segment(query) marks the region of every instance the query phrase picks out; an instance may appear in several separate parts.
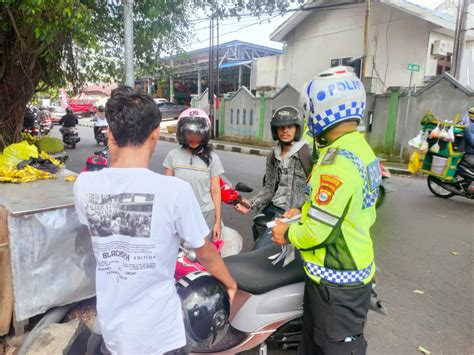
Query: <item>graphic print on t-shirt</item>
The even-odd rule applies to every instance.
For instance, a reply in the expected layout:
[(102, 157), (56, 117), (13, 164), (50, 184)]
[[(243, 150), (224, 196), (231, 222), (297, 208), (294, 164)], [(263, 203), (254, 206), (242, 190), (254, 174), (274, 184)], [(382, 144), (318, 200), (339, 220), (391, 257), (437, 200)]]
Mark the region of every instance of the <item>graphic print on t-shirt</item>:
[(105, 237), (116, 235), (120, 235), (137, 238), (150, 238), (152, 214), (154, 195), (152, 194), (126, 193), (112, 195), (108, 194), (88, 194), (88, 199), (86, 203), (86, 214), (90, 232), (92, 236)]

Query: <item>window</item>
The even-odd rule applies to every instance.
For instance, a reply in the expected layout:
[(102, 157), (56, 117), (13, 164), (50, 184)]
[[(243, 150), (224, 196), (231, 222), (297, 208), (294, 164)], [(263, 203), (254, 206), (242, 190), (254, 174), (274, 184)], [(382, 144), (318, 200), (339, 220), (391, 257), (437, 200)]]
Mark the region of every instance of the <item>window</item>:
[(250, 109), (249, 115), (250, 113), (249, 121), (249, 125), (252, 126), (253, 126), (253, 117), (254, 119), (253, 114), (253, 109)]
[(348, 66), (354, 68), (354, 72), (360, 79), (361, 73), (361, 68), (362, 60), (361, 58), (353, 59), (353, 57), (347, 57), (343, 58), (339, 58), (331, 59), (330, 63), (331, 65), (331, 69), (332, 67), (341, 66)]
[(234, 111), (232, 108), (230, 111), (230, 123), (233, 124), (234, 112)]
[(239, 125), (240, 123), (240, 109), (237, 109), (236, 116), (236, 124)]
[(436, 75), (442, 75), (446, 72), (450, 72), (451, 68), (451, 59), (452, 55), (453, 54), (449, 53), (445, 56), (439, 57), (437, 60), (437, 64)]
[(243, 117), (242, 121), (243, 125), (246, 125), (246, 113), (247, 113), (246, 109), (243, 109)]

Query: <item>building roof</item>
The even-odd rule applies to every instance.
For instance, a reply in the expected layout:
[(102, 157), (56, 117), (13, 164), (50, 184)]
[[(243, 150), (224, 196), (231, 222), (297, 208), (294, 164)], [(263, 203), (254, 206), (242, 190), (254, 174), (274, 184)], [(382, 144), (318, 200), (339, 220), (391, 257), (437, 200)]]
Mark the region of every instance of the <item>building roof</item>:
[[(269, 47), (251, 43), (238, 40), (233, 40), (228, 42), (222, 43), (219, 44), (219, 49), (222, 50), (230, 47), (239, 46), (247, 47), (252, 49), (265, 51), (277, 55), (285, 53), (281, 50)], [(209, 47), (205, 47), (198, 49), (194, 50), (184, 53), (187, 55), (194, 55), (204, 53), (209, 53)], [(180, 58), (184, 54), (176, 54), (178, 55), (170, 56), (168, 59)], [(213, 46), (216, 47), (218, 46)]]
[[(435, 9), (429, 9), (413, 3), (403, 0), (378, 0), (378, 2), (394, 8), (432, 23), (442, 29), (448, 30), (446, 34), (452, 35), (455, 28), (456, 19), (452, 11), (447, 11), (446, 7), (439, 7)], [(289, 19), (282, 24), (269, 36), (272, 41), (283, 42), (286, 36), (316, 9), (324, 9), (366, 3), (362, 0), (343, 1), (331, 0), (318, 0), (320, 1), (309, 2), (303, 5), (304, 10), (295, 12)], [(474, 21), (472, 20), (467, 22), (467, 28), (474, 28)], [(472, 30), (468, 32), (468, 39), (474, 38), (474, 33)]]

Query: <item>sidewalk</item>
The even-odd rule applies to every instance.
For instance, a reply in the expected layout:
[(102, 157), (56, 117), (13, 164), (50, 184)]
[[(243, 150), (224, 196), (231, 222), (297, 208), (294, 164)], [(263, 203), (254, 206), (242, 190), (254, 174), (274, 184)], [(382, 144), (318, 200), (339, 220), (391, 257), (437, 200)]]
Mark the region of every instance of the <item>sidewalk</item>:
[[(262, 156), (268, 156), (271, 152), (271, 148), (255, 146), (223, 141), (212, 141), (212, 145), (215, 150), (219, 150), (247, 154)], [(407, 166), (404, 164), (395, 163), (383, 161), (384, 166), (394, 175), (411, 176), (412, 174), (407, 170)], [(167, 121), (163, 121), (161, 126), (162, 130), (160, 137), (160, 140), (173, 143), (178, 143), (175, 134), (166, 133), (166, 126), (171, 125), (176, 123), (175, 119)], [(79, 125), (86, 127), (93, 127), (93, 123), (89, 121), (85, 122), (80, 121)]]

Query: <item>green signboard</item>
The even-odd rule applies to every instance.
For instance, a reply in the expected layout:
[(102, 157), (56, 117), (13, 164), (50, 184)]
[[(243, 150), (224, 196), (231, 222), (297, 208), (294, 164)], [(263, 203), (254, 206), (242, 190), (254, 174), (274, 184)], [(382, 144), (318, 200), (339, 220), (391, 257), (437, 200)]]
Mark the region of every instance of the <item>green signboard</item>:
[(408, 64), (408, 69), (409, 71), (418, 72), (420, 71), (420, 65), (418, 64), (417, 64), (412, 63)]

